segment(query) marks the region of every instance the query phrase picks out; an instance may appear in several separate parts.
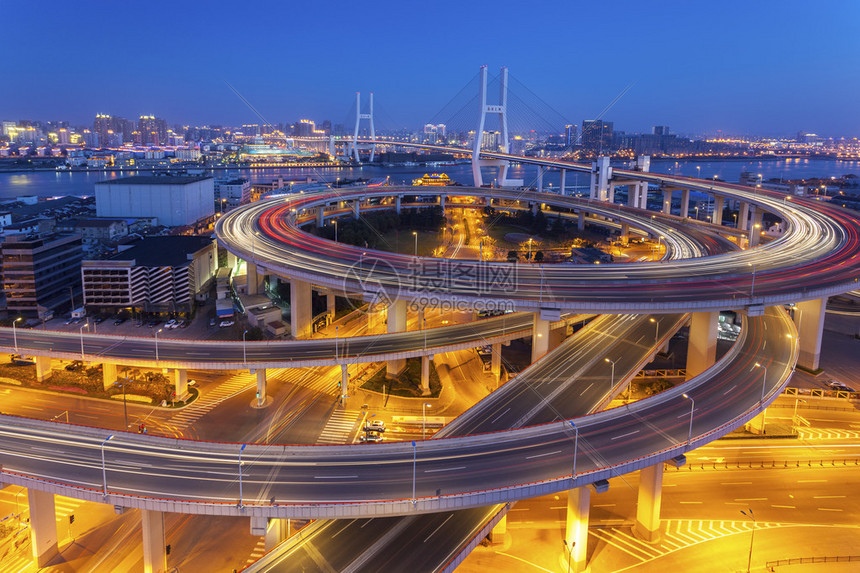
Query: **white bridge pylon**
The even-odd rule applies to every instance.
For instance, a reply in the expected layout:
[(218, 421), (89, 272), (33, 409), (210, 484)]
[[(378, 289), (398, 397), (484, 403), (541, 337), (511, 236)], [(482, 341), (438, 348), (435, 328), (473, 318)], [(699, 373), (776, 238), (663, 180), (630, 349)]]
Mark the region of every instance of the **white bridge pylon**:
[[(360, 162), (359, 153), (359, 145), (363, 145), (362, 149), (366, 149), (369, 147), (365, 144), (358, 144), (358, 139), (361, 119), (365, 119), (369, 121), (369, 135), (370, 139), (375, 141), (375, 133), (373, 113), (373, 93), (369, 93), (369, 108), (368, 113), (361, 113), (361, 103), (360, 92), (356, 92), (356, 119), (354, 131), (351, 144), (351, 150), (356, 162)], [(370, 153), (369, 162), (373, 162), (375, 154), (376, 144), (369, 145)]]
[[(487, 114), (498, 115), (500, 130), (500, 148), (503, 153), (509, 153), (509, 137), (507, 119), (507, 99), (508, 71), (506, 67), (501, 67), (499, 104), (487, 104), (487, 66), (480, 67), (479, 88), (480, 119), (475, 134), (472, 158), (472, 168), (475, 187), (481, 187), (483, 183), (481, 167), (499, 167), (497, 183), (500, 187), (522, 186), (523, 180), (507, 180), (508, 161), (503, 160), (481, 159), (480, 154), (484, 138), (484, 128)], [(489, 151), (498, 151), (498, 149), (493, 149)]]

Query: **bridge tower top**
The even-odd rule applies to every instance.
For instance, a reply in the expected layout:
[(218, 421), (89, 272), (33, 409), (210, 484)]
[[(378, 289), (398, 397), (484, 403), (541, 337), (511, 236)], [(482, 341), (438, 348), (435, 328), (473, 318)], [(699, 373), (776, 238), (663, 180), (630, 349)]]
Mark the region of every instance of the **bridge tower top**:
[[(370, 139), (375, 140), (375, 133), (373, 111), (373, 93), (369, 93), (369, 106), (368, 113), (361, 113), (361, 101), (360, 92), (356, 92), (356, 119), (352, 143), (352, 149), (356, 162), (360, 162), (359, 155), (359, 148), (358, 139), (361, 120), (368, 120), (369, 124), (370, 134), (369, 132)], [(374, 158), (376, 144), (370, 145), (370, 162), (373, 162)]]
[(509, 153), (509, 138), (507, 114), (508, 68), (502, 66), (499, 78), (500, 91), (498, 104), (487, 104), (487, 66), (481, 66), (479, 76), (479, 100), (480, 110), (479, 123), (475, 132), (472, 159), (472, 165), (474, 185), (478, 187), (484, 185), (480, 166), (488, 166), (499, 167), (498, 184), (503, 186), (517, 183), (506, 179), (508, 162), (495, 160), (481, 160), (480, 155), (484, 138), (484, 130), (487, 114), (498, 116), (500, 133), (499, 144), (500, 150), (505, 153)]

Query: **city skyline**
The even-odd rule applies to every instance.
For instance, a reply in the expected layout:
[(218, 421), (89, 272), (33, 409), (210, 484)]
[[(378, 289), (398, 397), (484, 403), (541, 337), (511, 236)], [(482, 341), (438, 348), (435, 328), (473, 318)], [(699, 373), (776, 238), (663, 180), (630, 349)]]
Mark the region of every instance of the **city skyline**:
[[(305, 117), (347, 123), (355, 91), (374, 92), (378, 108), (394, 127), (414, 128), (431, 120), (484, 63), (492, 70), (506, 64), (514, 75), (573, 124), (596, 116), (620, 94), (624, 94), (603, 116), (629, 132), (648, 132), (653, 125), (669, 125), (678, 133), (783, 136), (803, 130), (830, 137), (854, 137), (860, 134), (860, 114), (850, 99), (860, 86), (860, 76), (851, 62), (858, 43), (850, 28), (857, 6), (831, 2), (810, 14), (799, 2), (781, 4), (778, 13), (766, 6), (721, 5), (721, 9), (675, 4), (652, 14), (632, 3), (619, 3), (609, 16), (592, 7), (544, 6), (545, 19), (518, 19), (516, 5), (502, 2), (488, 7), (437, 4), (431, 9), (406, 12), (384, 5), (365, 8), (340, 5), (333, 13), (297, 6), (288, 13), (273, 4), (250, 8), (217, 6), (206, 14), (173, 5), (162, 17), (143, 17), (131, 8), (91, 2), (87, 11), (64, 6), (3, 5), (12, 22), (21, 22), (6, 34), (10, 44), (28, 47), (6, 65), (13, 80), (0, 87), (2, 119), (58, 119), (87, 125), (98, 112), (134, 118), (146, 113), (166, 118), (169, 123), (242, 125), (262, 122), (230, 89), (228, 82), (273, 124)], [(235, 30), (236, 22), (284, 22), (283, 37), (251, 24)], [(101, 29), (117, 31), (115, 36), (83, 33), (97, 12)], [(58, 57), (61, 45), (75, 48)], [(33, 43), (34, 34), (51, 40)], [(151, 42), (141, 35), (152, 31)]]

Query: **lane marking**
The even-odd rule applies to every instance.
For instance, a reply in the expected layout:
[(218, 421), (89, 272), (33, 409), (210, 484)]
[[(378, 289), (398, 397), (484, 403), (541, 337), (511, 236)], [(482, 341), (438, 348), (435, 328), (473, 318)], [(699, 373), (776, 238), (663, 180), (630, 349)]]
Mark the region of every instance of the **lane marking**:
[(356, 475), (350, 475), (348, 476), (314, 476), (314, 479), (355, 479), (359, 477)]
[(636, 430), (632, 431), (625, 434), (613, 437), (611, 440), (621, 439), (622, 438), (630, 436), (634, 434), (639, 433), (640, 430)]
[(423, 542), (425, 543), (441, 528), (455, 515), (452, 513), (440, 524), (425, 538)]
[(538, 458), (550, 455), (554, 455), (562, 452), (559, 450), (557, 451), (538, 454), (526, 457), (525, 459), (529, 460), (530, 459)]
[(445, 468), (433, 469), (429, 470), (425, 470), (424, 473), (430, 473), (443, 472), (461, 470), (466, 468), (466, 466), (457, 466), (459, 467)]

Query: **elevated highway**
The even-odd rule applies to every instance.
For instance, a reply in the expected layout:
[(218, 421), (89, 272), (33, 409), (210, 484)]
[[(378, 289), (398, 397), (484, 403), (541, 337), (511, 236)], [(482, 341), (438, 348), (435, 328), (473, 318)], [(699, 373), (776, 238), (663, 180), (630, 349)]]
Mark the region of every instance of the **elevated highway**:
[[(793, 325), (784, 312), (773, 308), (760, 317), (749, 319), (736, 346), (714, 368), (680, 386), (647, 400), (576, 419), (579, 438), (575, 441), (570, 421), (554, 422), (514, 430), (409, 443), (342, 446), (247, 445), (201, 442), (119, 433), (109, 440), (104, 430), (0, 416), (0, 456), (4, 460), (3, 482), (99, 502), (161, 511), (220, 515), (312, 518), (369, 517), (433, 512), (489, 505), (556, 492), (653, 465), (722, 436), (759, 413), (779, 393), (791, 375), (797, 357)], [(680, 396), (685, 392), (696, 399), (697, 408), (689, 435), (689, 402)], [(578, 458), (577, 468), (572, 467), (575, 445)], [(239, 467), (244, 489), (240, 494)], [(766, 377), (756, 363), (766, 366)]]

